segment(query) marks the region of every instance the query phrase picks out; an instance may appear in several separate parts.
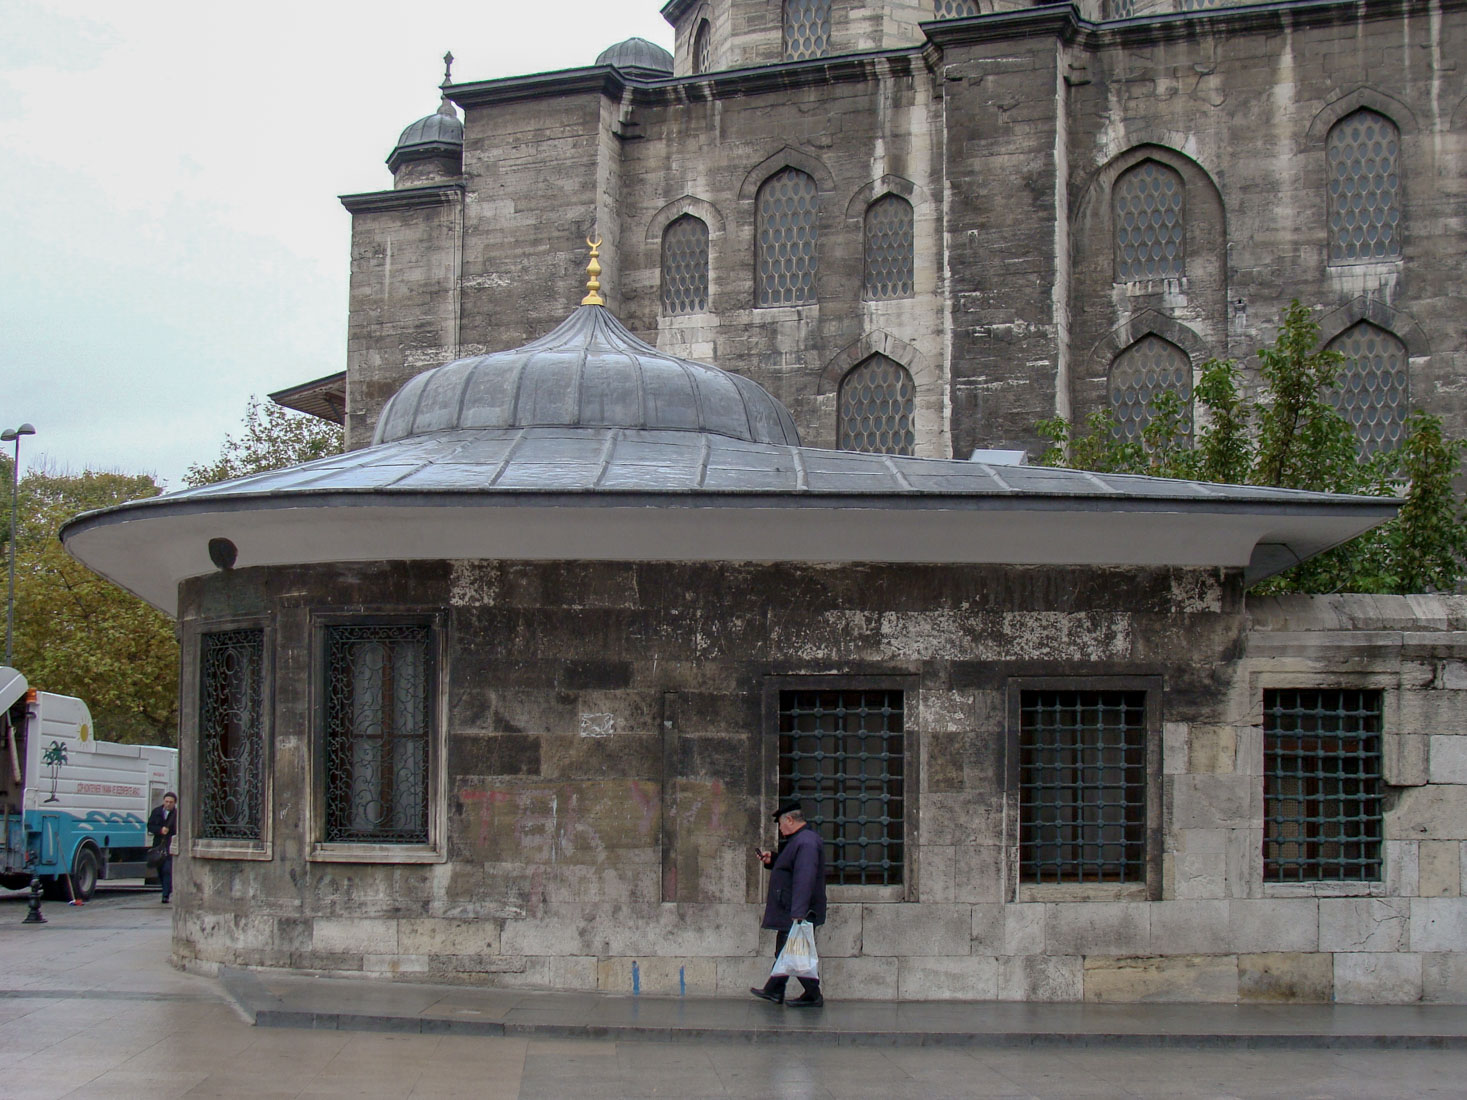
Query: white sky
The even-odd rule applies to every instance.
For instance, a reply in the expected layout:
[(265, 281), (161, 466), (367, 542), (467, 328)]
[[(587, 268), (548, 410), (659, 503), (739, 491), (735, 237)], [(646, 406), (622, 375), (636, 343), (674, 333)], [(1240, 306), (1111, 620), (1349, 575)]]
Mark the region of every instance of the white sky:
[(383, 0), (258, 0), (246, 6), (152, 0), (0, 0), (0, 428), (32, 422), (39, 432), (22, 443), (22, 464), (153, 473), (176, 489), (188, 464), (215, 458), (225, 435), (238, 430), (248, 398), (344, 369), (350, 218), (335, 196), (392, 187), (384, 161), (403, 127), (436, 109), (443, 53), (452, 49), (456, 83), (587, 65), (604, 47), (634, 34), (672, 48), (672, 30), (658, 15), (663, 0), (558, 0), (554, 4), (484, 0), (472, 5), (426, 4), (418, 14)]

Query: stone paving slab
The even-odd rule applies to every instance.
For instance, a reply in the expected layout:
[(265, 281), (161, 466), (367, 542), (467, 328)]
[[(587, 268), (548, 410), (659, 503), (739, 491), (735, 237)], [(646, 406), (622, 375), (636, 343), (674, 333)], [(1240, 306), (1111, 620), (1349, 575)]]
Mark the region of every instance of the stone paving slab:
[(667, 998), (616, 994), (535, 992), (313, 976), (294, 976), (226, 969), (219, 974), (221, 988), (256, 1026), (453, 1035), (601, 1039), (624, 1041), (715, 1040), (748, 1043), (1004, 1048), (1155, 1047), (1229, 1049), (1467, 1049), (1467, 1006), (1229, 1005), (1177, 1004), (1112, 1005), (987, 1002), (831, 1002), (818, 1010), (792, 1010), (748, 998)]

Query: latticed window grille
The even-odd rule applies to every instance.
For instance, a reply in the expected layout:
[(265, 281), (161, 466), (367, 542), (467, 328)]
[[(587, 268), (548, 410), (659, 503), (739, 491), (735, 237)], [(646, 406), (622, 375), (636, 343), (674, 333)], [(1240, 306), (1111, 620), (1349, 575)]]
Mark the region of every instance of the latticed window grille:
[(711, 64), (711, 32), (709, 23), (706, 19), (700, 21), (695, 36), (692, 54), (693, 74), (698, 75), (709, 73)]
[(669, 315), (707, 310), (709, 281), (709, 232), (706, 223), (691, 214), (684, 214), (669, 223), (663, 232), (661, 262), (663, 311)]
[(1264, 879), (1271, 882), (1374, 881), (1381, 879), (1383, 828), (1382, 799), (1382, 704), (1379, 690), (1308, 689), (1264, 691)]
[(831, 0), (784, 0), (783, 18), (785, 55), (786, 60), (800, 60), (825, 56), (829, 47)]
[(1180, 397), (1187, 411), (1185, 427), (1190, 434), (1191, 420), (1190, 413), (1192, 382), (1192, 371), (1189, 357), (1180, 347), (1154, 334), (1148, 334), (1122, 351), (1112, 363), (1109, 382), (1109, 399), (1117, 436), (1125, 442), (1141, 442), (1145, 428), (1152, 418), (1151, 402), (1163, 393), (1174, 392)]
[(816, 300), (815, 289), (818, 203), (815, 180), (809, 174), (794, 168), (783, 168), (765, 180), (757, 193), (756, 302), (757, 306), (774, 306), (810, 303)]
[(1026, 690), (1021, 692), (1020, 759), (1020, 873), (1023, 881), (1033, 883), (1143, 882), (1146, 874), (1147, 737), (1145, 691)]
[(1136, 0), (1105, 0), (1104, 9), (1107, 19), (1114, 20), (1124, 19), (1133, 17), (1136, 12)]
[(904, 696), (900, 690), (781, 691), (779, 698), (778, 799), (802, 799), (810, 825), (820, 833), (827, 845), (827, 882), (834, 884), (901, 884), (904, 870)]
[(265, 758), (263, 719), (264, 632), (258, 628), (203, 634), (200, 649), (199, 754), (199, 793), (200, 837), (210, 839), (261, 840), (264, 804)]
[(428, 830), (432, 688), (429, 627), (420, 625), (329, 626), (326, 631), (325, 678), (325, 839), (329, 841), (427, 842)]
[(839, 415), (838, 448), (845, 450), (904, 455), (912, 455), (914, 447), (914, 386), (910, 374), (899, 364), (882, 354), (874, 354), (850, 370), (840, 383), (838, 398)]
[(1360, 108), (1335, 124), (1327, 136), (1329, 249), (1330, 263), (1370, 262), (1400, 258), (1399, 130), (1389, 119), (1373, 111)]
[(1116, 281), (1137, 281), (1181, 277), (1185, 272), (1185, 184), (1178, 172), (1154, 160), (1145, 160), (1120, 175), (1113, 188)]
[(879, 300), (905, 298), (913, 296), (914, 240), (914, 214), (910, 202), (900, 196), (888, 194), (871, 203), (866, 210), (864, 225), (864, 265), (863, 296), (869, 300)]
[(935, 0), (935, 8), (934, 15), (936, 19), (948, 19), (965, 18), (978, 15), (979, 11), (976, 0)]
[(1355, 428), (1361, 454), (1365, 456), (1398, 447), (1403, 438), (1409, 403), (1409, 373), (1406, 347), (1396, 336), (1370, 322), (1359, 322), (1329, 343), (1328, 348), (1342, 353), (1345, 358), (1330, 396), (1335, 407)]
[(1184, 12), (1205, 10), (1223, 6), (1226, 0), (1179, 0), (1179, 10)]

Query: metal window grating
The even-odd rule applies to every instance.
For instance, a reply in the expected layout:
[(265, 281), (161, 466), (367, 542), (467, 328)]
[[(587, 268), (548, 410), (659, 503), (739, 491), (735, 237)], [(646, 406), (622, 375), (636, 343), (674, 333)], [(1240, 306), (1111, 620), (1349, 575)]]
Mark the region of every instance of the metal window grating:
[(1399, 231), (1400, 212), (1398, 163), (1399, 130), (1389, 119), (1373, 111), (1361, 108), (1333, 125), (1325, 141), (1328, 170), (1328, 216), (1330, 263), (1369, 262), (1399, 258), (1401, 254)]
[(1329, 343), (1328, 348), (1343, 353), (1345, 360), (1329, 396), (1338, 411), (1355, 429), (1361, 454), (1366, 456), (1398, 447), (1403, 438), (1409, 405), (1409, 376), (1407, 352), (1403, 343), (1391, 333), (1368, 322), (1359, 322)]
[(831, 0), (785, 0), (783, 14), (785, 60), (799, 60), (822, 57), (828, 52), (830, 28)]
[(1264, 691), (1264, 879), (1271, 882), (1378, 881), (1382, 873), (1382, 694), (1376, 690), (1303, 689)]
[(705, 19), (700, 21), (696, 32), (692, 54), (693, 74), (698, 75), (705, 74), (710, 71), (711, 59), (711, 32), (709, 22)]
[(1154, 160), (1144, 160), (1121, 175), (1113, 187), (1116, 281), (1138, 281), (1180, 277), (1185, 274), (1185, 184), (1178, 172)]
[(951, 19), (972, 17), (979, 14), (979, 9), (976, 0), (935, 0), (934, 15), (935, 19)]
[(900, 690), (781, 691), (779, 698), (778, 798), (802, 798), (809, 821), (827, 843), (827, 882), (834, 884), (902, 884), (904, 859), (904, 695)]
[(914, 446), (914, 387), (910, 374), (900, 364), (878, 353), (867, 358), (846, 374), (839, 385), (838, 404), (839, 411), (838, 448), (845, 450), (904, 455), (912, 455)]
[[(1190, 411), (1192, 383), (1191, 362), (1184, 350), (1161, 337), (1151, 334), (1141, 338), (1119, 354), (1112, 365), (1109, 383), (1110, 407), (1115, 419), (1117, 437), (1128, 442), (1141, 442), (1144, 431), (1151, 418), (1150, 402), (1165, 392), (1177, 392)], [(1190, 432), (1190, 412), (1187, 427)]]
[(766, 179), (759, 189), (756, 204), (757, 213), (756, 300), (760, 307), (809, 303), (815, 301), (815, 284), (818, 204), (815, 181), (809, 174), (793, 168), (784, 168)]
[(210, 839), (259, 840), (262, 836), (264, 773), (263, 689), (264, 633), (259, 629), (245, 629), (203, 634), (200, 647), (199, 788), (200, 837)]
[(662, 308), (668, 315), (703, 311), (707, 309), (709, 276), (709, 232), (706, 223), (692, 214), (684, 214), (674, 220), (665, 228), (662, 239), (661, 271), (662, 275)]
[(1136, 0), (1105, 0), (1104, 7), (1105, 17), (1110, 20), (1117, 20), (1135, 17), (1136, 11)]
[(1144, 882), (1146, 873), (1146, 786), (1147, 758), (1146, 693), (1142, 691), (1027, 690), (1022, 692), (1019, 749), (1020, 836), (1020, 879), (1030, 883)]
[(903, 197), (888, 194), (878, 199), (867, 207), (864, 223), (864, 263), (863, 296), (870, 301), (906, 298), (913, 296), (914, 215), (912, 205)]
[(429, 627), (420, 625), (329, 626), (326, 631), (325, 736), (326, 811), (324, 836), (327, 841), (427, 842), (428, 833), (429, 748), (432, 695), (430, 680)]

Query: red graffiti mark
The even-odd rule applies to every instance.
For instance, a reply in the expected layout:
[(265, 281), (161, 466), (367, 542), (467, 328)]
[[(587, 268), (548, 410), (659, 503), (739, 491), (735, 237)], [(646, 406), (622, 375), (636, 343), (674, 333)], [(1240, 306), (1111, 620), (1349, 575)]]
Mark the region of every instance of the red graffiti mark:
[(649, 785), (645, 787), (641, 782), (633, 780), (631, 784), (631, 794), (641, 808), (642, 816), (640, 831), (643, 836), (647, 836), (651, 834), (654, 818), (660, 806), (660, 791), (653, 792)]

